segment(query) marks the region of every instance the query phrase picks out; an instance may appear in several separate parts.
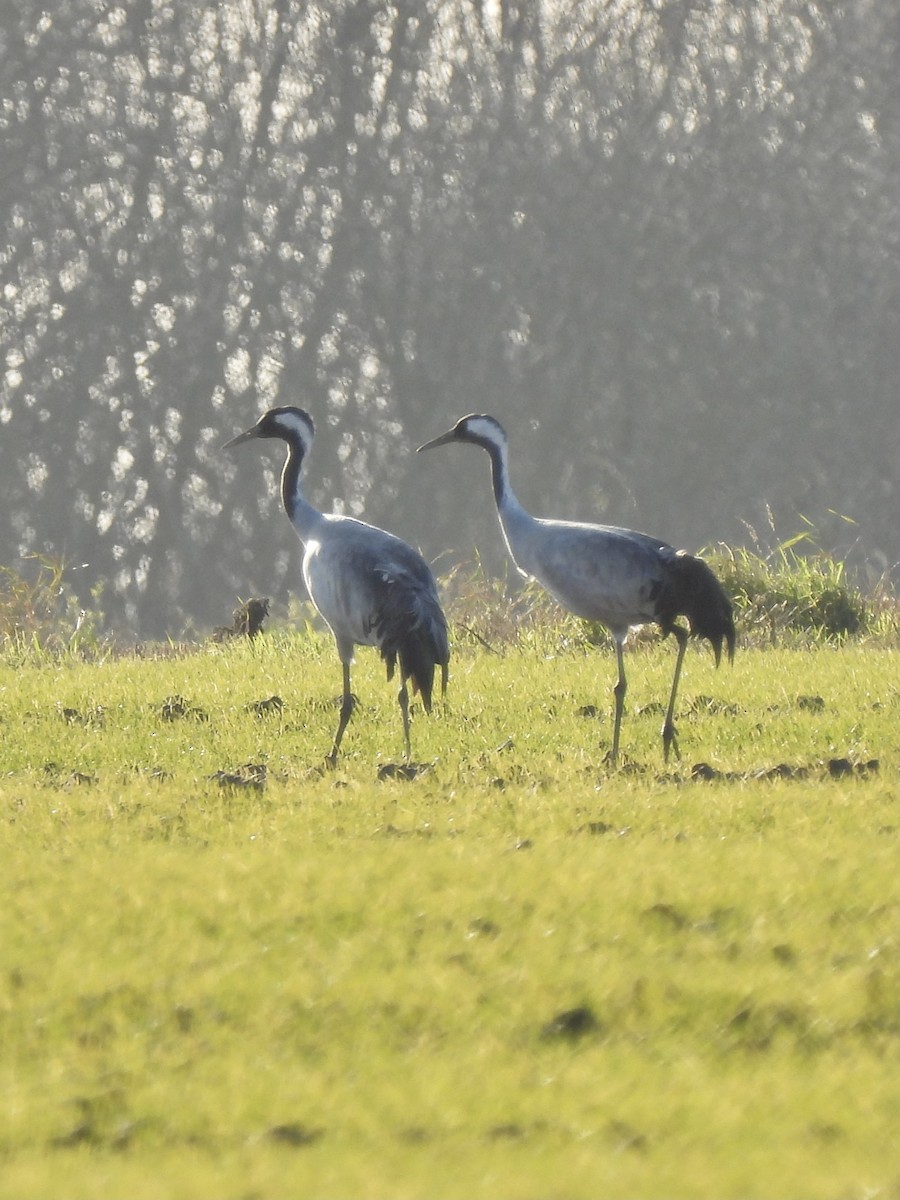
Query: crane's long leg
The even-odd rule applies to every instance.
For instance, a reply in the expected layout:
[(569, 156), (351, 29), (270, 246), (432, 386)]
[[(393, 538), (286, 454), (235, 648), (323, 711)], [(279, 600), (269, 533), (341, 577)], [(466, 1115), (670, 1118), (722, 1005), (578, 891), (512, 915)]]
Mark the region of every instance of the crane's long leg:
[(688, 632), (682, 627), (678, 625), (673, 625), (672, 630), (678, 642), (678, 649), (671, 691), (662, 732), (664, 753), (664, 761), (668, 761), (670, 749), (674, 749), (676, 757), (680, 759), (680, 753), (677, 741), (677, 733), (674, 723), (674, 711), (677, 691), (684, 656), (688, 641)]
[(610, 759), (611, 764), (615, 766), (618, 760), (620, 733), (625, 696), (627, 691), (627, 682), (625, 673), (623, 647), (625, 641), (616, 636), (615, 641), (617, 658), (618, 674), (617, 682), (614, 688), (615, 708), (613, 743)]
[(409, 700), (406, 679), (404, 678), (398, 694), (398, 700), (402, 714), (405, 746), (405, 753), (406, 761), (409, 762), (411, 755), (409, 717)]
[(333, 766), (336, 762), (342, 738), (350, 718), (353, 707), (353, 698), (351, 692), (350, 667), (349, 663), (343, 663), (343, 690), (339, 721), (331, 752), (327, 757), (327, 761)]

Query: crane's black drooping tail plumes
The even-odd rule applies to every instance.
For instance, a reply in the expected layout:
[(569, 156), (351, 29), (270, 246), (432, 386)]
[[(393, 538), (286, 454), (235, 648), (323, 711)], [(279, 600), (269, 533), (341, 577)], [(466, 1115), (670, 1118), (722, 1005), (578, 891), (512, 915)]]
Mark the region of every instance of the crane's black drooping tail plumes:
[(419, 692), (426, 712), (431, 711), (435, 665), (442, 667), (442, 696), (446, 690), (449, 650), (446, 621), (440, 606), (428, 592), (406, 586), (402, 580), (384, 579), (385, 602), (381, 604), (381, 615), (377, 627), (382, 655), (387, 667), (387, 679), (392, 679), (398, 658), (403, 681), (410, 680), (414, 694)]
[(720, 582), (704, 560), (682, 551), (677, 553), (671, 563), (670, 571), (658, 597), (659, 622), (664, 633), (671, 633), (675, 618), (680, 615), (688, 618), (692, 635), (709, 640), (714, 651), (716, 664), (720, 662), (723, 640), (727, 646), (729, 661), (733, 660), (736, 638), (731, 604)]

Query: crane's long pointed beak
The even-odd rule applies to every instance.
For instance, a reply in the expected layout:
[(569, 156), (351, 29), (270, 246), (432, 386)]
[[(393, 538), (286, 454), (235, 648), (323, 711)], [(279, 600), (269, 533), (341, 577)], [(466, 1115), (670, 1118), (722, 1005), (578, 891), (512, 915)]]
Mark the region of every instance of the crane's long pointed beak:
[(256, 425), (238, 435), (227, 442), (220, 448), (223, 450), (229, 449), (249, 440), (256, 439), (259, 435)]
[(421, 445), (417, 448), (417, 452), (422, 451), (452, 442), (456, 440), (456, 432), (454, 428), (447, 432)]

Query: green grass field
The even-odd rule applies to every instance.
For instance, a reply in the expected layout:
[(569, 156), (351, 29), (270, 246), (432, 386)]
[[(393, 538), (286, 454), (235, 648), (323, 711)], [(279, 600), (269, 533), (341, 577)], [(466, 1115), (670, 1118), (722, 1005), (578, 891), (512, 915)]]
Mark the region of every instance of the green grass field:
[(849, 1200), (898, 1197), (898, 1067), (898, 678), (896, 644), (740, 650), (733, 667), (714, 671), (708, 650), (689, 649), (678, 707), (682, 760), (663, 767), (659, 731), (675, 647), (639, 641), (630, 653), (623, 770), (607, 769), (615, 656), (586, 644), (568, 626), (524, 634), (497, 654), (458, 636), (448, 698), (429, 718), (413, 705), (413, 758), (430, 766), (411, 780), (390, 775), (403, 747), (398, 709), (374, 651), (361, 651), (352, 683), (360, 699), (336, 770), (322, 765), (336, 724), (340, 671), (331, 642), (309, 631), (155, 656), (119, 655), (92, 662), (10, 650), (0, 661), (2, 920), (0, 924), (0, 1197), (345, 1198), (663, 1198)]

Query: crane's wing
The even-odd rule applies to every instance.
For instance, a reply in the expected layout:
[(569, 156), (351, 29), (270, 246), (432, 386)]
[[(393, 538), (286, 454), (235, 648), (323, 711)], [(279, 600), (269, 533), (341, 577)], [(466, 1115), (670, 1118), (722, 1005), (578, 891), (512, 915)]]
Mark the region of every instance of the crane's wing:
[(349, 662), (354, 644), (377, 645), (386, 663), (390, 679), (399, 658), (402, 678), (411, 680), (414, 691), (420, 691), (426, 707), (430, 706), (435, 664), (445, 669), (450, 657), (446, 619), (439, 603), (434, 577), (423, 557), (405, 542), (384, 530), (348, 518), (334, 522), (321, 542), (308, 542), (304, 559), (304, 576), (314, 603), (334, 633), (342, 658)]

